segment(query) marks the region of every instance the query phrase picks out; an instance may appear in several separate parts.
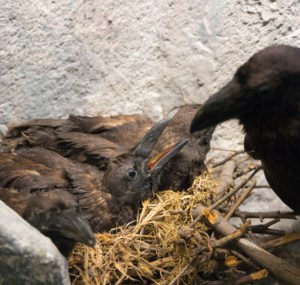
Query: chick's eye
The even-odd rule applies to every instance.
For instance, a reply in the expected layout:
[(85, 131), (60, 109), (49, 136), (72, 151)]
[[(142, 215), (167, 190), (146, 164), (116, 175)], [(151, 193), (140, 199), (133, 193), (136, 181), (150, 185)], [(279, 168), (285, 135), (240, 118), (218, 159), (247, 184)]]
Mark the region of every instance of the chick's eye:
[(127, 173), (127, 177), (131, 179), (132, 180), (133, 180), (137, 177), (137, 173), (135, 169), (129, 169)]

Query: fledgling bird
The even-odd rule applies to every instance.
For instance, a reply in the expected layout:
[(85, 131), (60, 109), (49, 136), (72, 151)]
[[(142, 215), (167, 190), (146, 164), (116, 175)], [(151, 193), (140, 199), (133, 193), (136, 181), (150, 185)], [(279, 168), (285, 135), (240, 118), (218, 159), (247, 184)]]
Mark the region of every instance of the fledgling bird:
[(40, 192), (35, 195), (30, 195), (29, 191), (20, 191), (10, 188), (4, 188), (0, 187), (0, 199), (13, 209), (29, 223), (36, 228), (42, 233), (50, 238), (63, 255), (67, 257), (75, 246), (76, 242), (80, 242), (91, 247), (95, 245), (95, 239), (94, 234), (88, 222), (82, 217), (78, 209), (78, 205), (70, 193), (60, 189), (44, 192)]
[[(115, 157), (131, 148), (133, 148), (143, 136), (154, 124), (152, 120), (145, 116), (139, 115), (122, 115), (110, 117), (103, 117), (99, 116), (93, 117), (70, 115), (68, 119), (39, 119), (19, 124), (11, 125), (10, 129), (3, 142), (8, 146), (8, 149), (29, 145), (42, 146), (60, 153), (61, 155), (97, 166), (100, 170), (105, 170), (110, 157)], [(175, 144), (180, 140), (189, 140), (182, 150), (170, 160), (164, 169), (164, 173), (161, 177), (158, 187), (159, 190), (171, 189), (176, 190), (185, 190), (191, 185), (196, 176), (204, 172), (206, 168), (205, 163), (206, 155), (210, 148), (210, 140), (213, 132), (213, 128), (196, 132), (192, 136), (189, 131), (190, 123), (200, 105), (184, 105), (178, 109), (163, 132), (153, 150), (153, 157), (149, 162), (149, 169), (166, 152), (171, 145)]]
[[(10, 153), (0, 153), (0, 188), (5, 189), (14, 189), (20, 194), (26, 193), (34, 198), (38, 195), (53, 195), (55, 191), (64, 191), (71, 195), (78, 206), (83, 218), (89, 222), (93, 231), (98, 232), (106, 231), (134, 220), (142, 201), (147, 198), (155, 191), (163, 169), (165, 165), (173, 156), (177, 154), (186, 143), (184, 140), (177, 143), (149, 170), (147, 166), (152, 150), (162, 132), (170, 121), (163, 120), (153, 126), (133, 148), (115, 156), (107, 158), (107, 165), (104, 172), (94, 165), (73, 160), (51, 150), (38, 146), (19, 145)], [(14, 210), (22, 201), (13, 200), (8, 197), (6, 201)], [(33, 212), (32, 207), (38, 206), (38, 201), (36, 200), (27, 206), (27, 212)], [(43, 224), (41, 218), (31, 218), (32, 223), (38, 225)], [(0, 190), (0, 200), (8, 193)], [(62, 219), (53, 223), (58, 226), (63, 221)], [(99, 157), (102, 151), (98, 148)], [(26, 213), (25, 217), (32, 217)]]
[(283, 45), (279, 45), (266, 48), (255, 54), (243, 65), (239, 68), (230, 82), (218, 92), (208, 99), (200, 109), (193, 120), (191, 127), (191, 133), (205, 128), (213, 126), (226, 120), (234, 118), (238, 119), (243, 126), (245, 133), (244, 148), (253, 158), (261, 160), (265, 175), (271, 187), (282, 200), (292, 209), (300, 213), (300, 174), (300, 56), (300, 48)]
[(65, 157), (68, 157), (81, 162), (85, 162), (96, 166), (100, 169), (104, 170), (106, 169), (109, 158), (114, 157), (126, 152), (137, 144), (142, 139), (145, 134), (155, 123), (147, 117), (140, 115), (122, 115), (110, 117), (94, 116), (96, 117), (80, 116), (70, 115), (68, 119), (34, 119), (26, 122), (11, 124), (5, 137), (2, 138), (2, 143), (5, 147), (6, 151), (17, 148), (32, 146), (40, 146), (52, 150), (59, 153)]
[(144, 135), (155, 123), (155, 122), (148, 117), (144, 115), (133, 114), (131, 115), (121, 115), (109, 117), (103, 117), (99, 116), (95, 117), (79, 116), (70, 115), (68, 121), (65, 126), (60, 130), (66, 132), (75, 131), (83, 133), (94, 134), (98, 134), (101, 138), (105, 139), (114, 143), (130, 149), (136, 145), (140, 141)]
[(210, 149), (210, 142), (214, 129), (213, 127), (192, 133), (191, 135), (189, 128), (192, 120), (200, 106), (199, 104), (192, 104), (181, 106), (171, 119), (170, 122), (160, 137), (153, 151), (154, 157), (153, 162), (162, 155), (169, 145), (176, 143), (180, 139), (187, 139), (188, 141), (181, 151), (169, 161), (164, 170), (159, 187), (160, 189), (185, 190), (192, 185), (193, 182), (196, 177), (206, 171), (205, 159), (207, 154)]

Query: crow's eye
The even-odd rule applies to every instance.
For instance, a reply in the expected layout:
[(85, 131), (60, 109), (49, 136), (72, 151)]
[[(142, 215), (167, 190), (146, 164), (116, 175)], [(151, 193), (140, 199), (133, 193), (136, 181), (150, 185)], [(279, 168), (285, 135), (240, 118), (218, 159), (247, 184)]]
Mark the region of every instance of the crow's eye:
[(137, 173), (135, 169), (129, 169), (127, 173), (127, 177), (132, 180), (133, 180), (137, 177)]
[(258, 89), (258, 92), (262, 95), (266, 95), (274, 93), (273, 92), (273, 86), (272, 86), (268, 84), (263, 84), (265, 85), (261, 85)]

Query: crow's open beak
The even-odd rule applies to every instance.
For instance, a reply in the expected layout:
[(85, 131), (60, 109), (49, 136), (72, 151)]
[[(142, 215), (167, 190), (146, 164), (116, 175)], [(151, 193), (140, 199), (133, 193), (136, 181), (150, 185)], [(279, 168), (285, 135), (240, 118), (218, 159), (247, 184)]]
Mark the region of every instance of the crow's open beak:
[(220, 91), (216, 93), (205, 102), (200, 108), (196, 114), (191, 124), (191, 128), (190, 129), (191, 133), (200, 130), (210, 127), (212, 127), (220, 123), (230, 119), (237, 118), (240, 114), (244, 112), (245, 108), (242, 98), (243, 96), (238, 83), (235, 78), (224, 87)]

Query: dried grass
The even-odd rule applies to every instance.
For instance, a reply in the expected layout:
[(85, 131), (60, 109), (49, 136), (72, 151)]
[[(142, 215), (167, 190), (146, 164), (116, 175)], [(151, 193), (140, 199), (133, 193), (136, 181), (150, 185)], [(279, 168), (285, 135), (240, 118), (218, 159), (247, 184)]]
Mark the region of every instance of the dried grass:
[[(198, 221), (192, 228), (188, 226), (192, 221), (191, 211), (195, 205), (200, 204), (207, 206), (211, 204), (215, 194), (214, 190), (217, 184), (208, 174), (197, 177), (191, 188), (184, 192), (165, 191), (157, 194), (150, 200), (145, 201), (135, 225), (129, 225), (117, 228), (110, 232), (96, 235), (97, 243), (95, 248), (86, 247), (78, 244), (69, 260), (70, 272), (73, 284), (117, 284), (168, 284), (191, 260), (201, 244), (207, 246), (209, 239), (206, 226)], [(191, 284), (197, 280), (197, 273), (206, 274), (212, 272), (217, 264), (207, 251), (199, 256), (197, 261), (180, 280), (181, 284)]]

